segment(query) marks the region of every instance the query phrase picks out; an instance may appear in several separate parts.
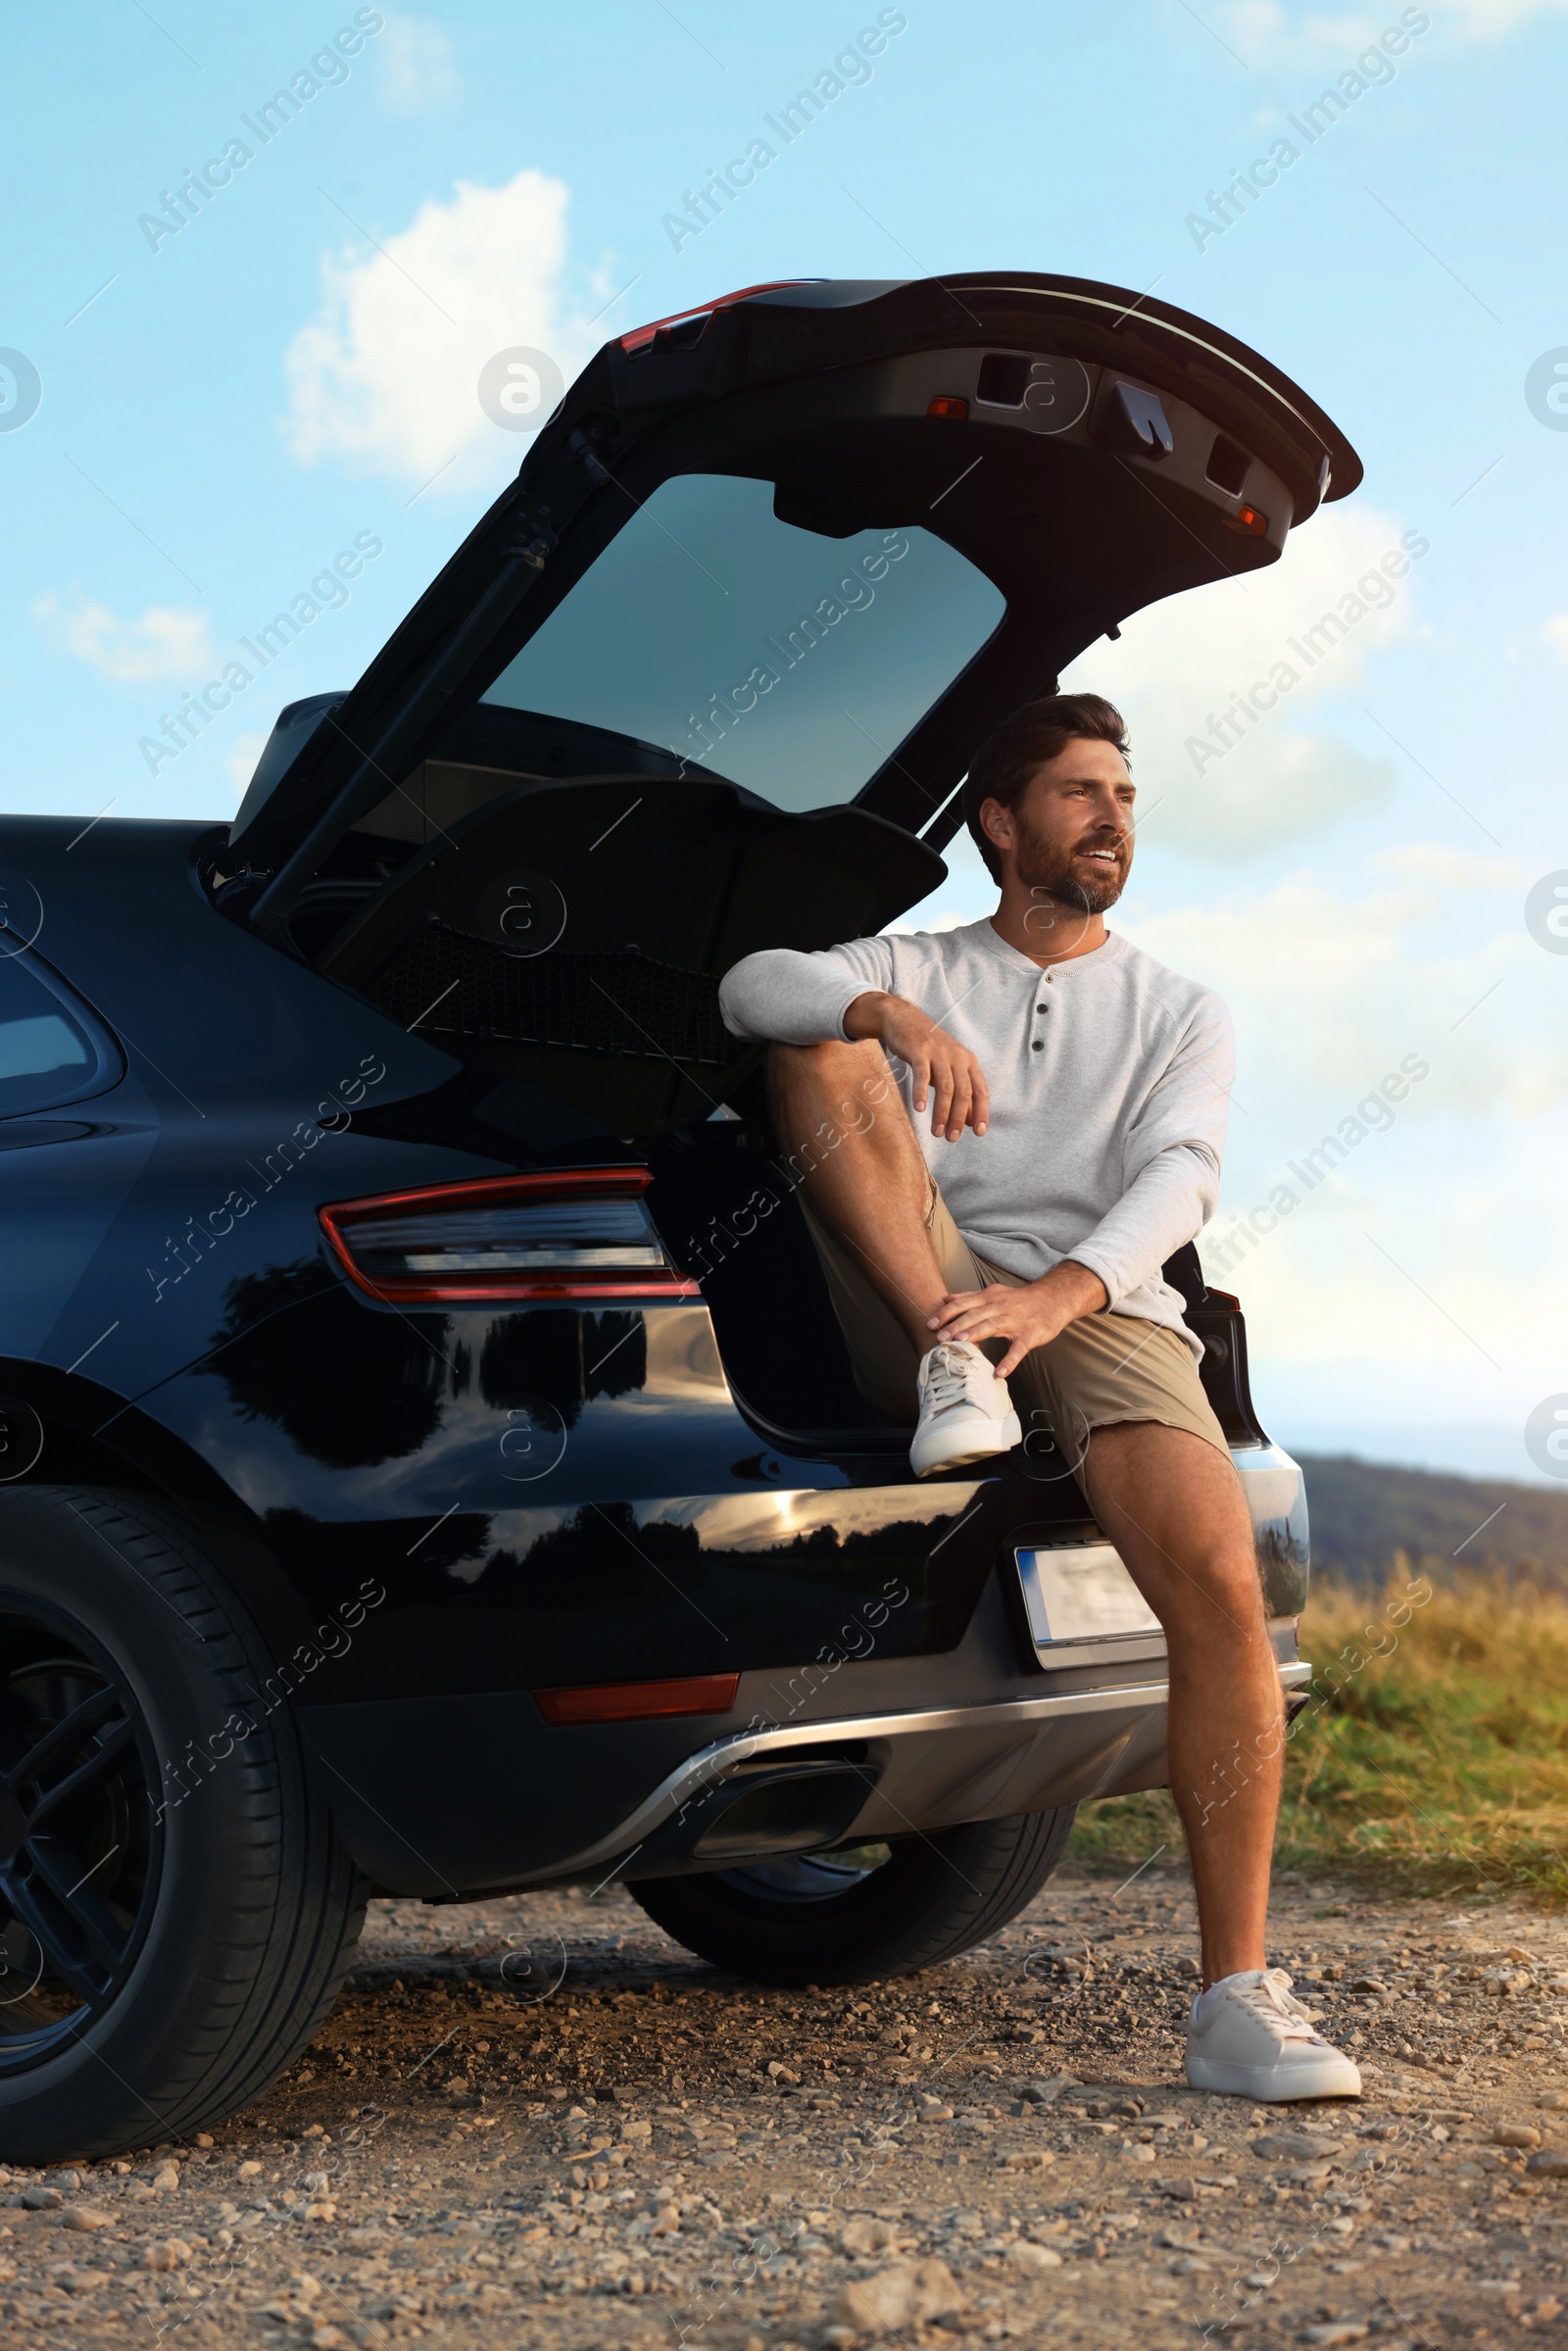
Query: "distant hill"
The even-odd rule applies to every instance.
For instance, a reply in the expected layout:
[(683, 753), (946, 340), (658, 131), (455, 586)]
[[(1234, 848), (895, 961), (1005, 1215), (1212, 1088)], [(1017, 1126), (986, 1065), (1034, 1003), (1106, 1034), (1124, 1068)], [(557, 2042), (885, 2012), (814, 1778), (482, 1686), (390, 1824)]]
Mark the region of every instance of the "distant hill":
[(1349, 1455), (1299, 1455), (1307, 1489), (1313, 1568), (1359, 1581), (1382, 1577), (1397, 1548), (1430, 1569), (1435, 1561), (1455, 1574), (1466, 1569), (1533, 1569), (1544, 1580), (1568, 1587), (1568, 1492), (1496, 1481), (1481, 1481), (1370, 1462)]

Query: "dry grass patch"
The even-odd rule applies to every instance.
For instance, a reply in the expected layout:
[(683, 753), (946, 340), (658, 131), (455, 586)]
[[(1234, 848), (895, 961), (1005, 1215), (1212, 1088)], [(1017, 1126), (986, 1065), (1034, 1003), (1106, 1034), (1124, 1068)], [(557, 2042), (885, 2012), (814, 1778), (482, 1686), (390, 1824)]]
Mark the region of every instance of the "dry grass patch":
[[(1307, 1705), (1291, 1729), (1276, 1862), (1403, 1892), (1525, 1894), (1552, 1906), (1568, 1900), (1568, 1598), (1561, 1592), (1477, 1575), (1438, 1583), (1398, 1558), (1381, 1591), (1316, 1580), (1301, 1627), (1301, 1649), (1316, 1667)], [(1133, 1868), (1163, 1841), (1180, 1851), (1182, 1836), (1169, 1795), (1159, 1791), (1086, 1806), (1075, 1831), (1071, 1855), (1092, 1866)]]

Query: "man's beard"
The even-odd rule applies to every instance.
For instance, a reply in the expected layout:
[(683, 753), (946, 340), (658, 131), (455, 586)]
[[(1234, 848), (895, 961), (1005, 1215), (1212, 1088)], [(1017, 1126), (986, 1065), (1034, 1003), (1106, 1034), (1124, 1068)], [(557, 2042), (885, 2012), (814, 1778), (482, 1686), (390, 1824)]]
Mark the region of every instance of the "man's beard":
[(1075, 862), (1075, 851), (1086, 846), (1117, 846), (1101, 837), (1066, 848), (1056, 848), (1022, 825), (1019, 831), (1016, 860), (1017, 874), (1041, 910), (1041, 926), (1052, 903), (1070, 914), (1101, 915), (1118, 901), (1125, 885), (1131, 854), (1124, 848), (1121, 864), (1085, 867)]

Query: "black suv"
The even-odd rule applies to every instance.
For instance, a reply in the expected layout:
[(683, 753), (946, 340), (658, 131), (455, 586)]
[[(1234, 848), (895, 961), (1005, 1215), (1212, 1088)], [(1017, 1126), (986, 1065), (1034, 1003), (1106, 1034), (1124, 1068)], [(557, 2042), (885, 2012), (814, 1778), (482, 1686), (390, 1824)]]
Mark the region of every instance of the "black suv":
[[(804, 281), (754, 289), (611, 342), (581, 374), (521, 468), (353, 689), (284, 710), (233, 824), (7, 817), (0, 826), (0, 1170), (9, 1238), (0, 1365), (0, 2155), (33, 2161), (183, 2135), (251, 2100), (309, 2040), (335, 1995), (371, 1889), (440, 1901), (619, 1877), (672, 1935), (719, 1964), (779, 1984), (879, 1977), (948, 1958), (1015, 1914), (1058, 1859), (1077, 1802), (1163, 1781), (1163, 1642), (1045, 1427), (1003, 1462), (915, 1483), (907, 1441), (861, 1400), (765, 1109), (759, 1053), (723, 1029), (716, 984), (743, 954), (874, 933), (934, 889), (971, 749), (998, 719), (1139, 606), (1276, 560), (1290, 528), (1358, 482), (1359, 462), (1329, 419), (1271, 365), (1200, 319), (1100, 284), (1018, 272), (911, 283)], [(1171, 1261), (1250, 1504), (1283, 1682), (1295, 1689), (1307, 1533), (1299, 1473), (1255, 1422), (1237, 1300), (1207, 1289), (1191, 1248)]]

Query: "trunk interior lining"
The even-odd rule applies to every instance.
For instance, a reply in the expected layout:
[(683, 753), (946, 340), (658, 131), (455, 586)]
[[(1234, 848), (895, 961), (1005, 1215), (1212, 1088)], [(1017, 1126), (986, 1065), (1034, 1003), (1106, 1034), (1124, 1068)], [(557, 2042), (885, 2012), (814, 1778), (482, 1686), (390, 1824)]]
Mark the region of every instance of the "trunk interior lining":
[(733, 962), (761, 947), (818, 948), (876, 931), (946, 878), (938, 853), (890, 821), (849, 805), (789, 814), (716, 776), (619, 772), (559, 780), (466, 768), (504, 787), (402, 856), (382, 834), (362, 836), (367, 862), (379, 848), (396, 865), (367, 896), (346, 877), (320, 909), (337, 929), (317, 959), (324, 973), (361, 991), (403, 1025), (477, 1063), (548, 1088), (620, 1136), (639, 1137), (710, 1114), (758, 1062), (758, 1047), (728, 1035), (718, 1013), (718, 981)]

